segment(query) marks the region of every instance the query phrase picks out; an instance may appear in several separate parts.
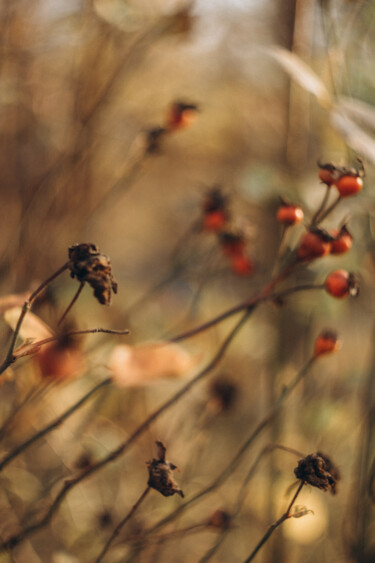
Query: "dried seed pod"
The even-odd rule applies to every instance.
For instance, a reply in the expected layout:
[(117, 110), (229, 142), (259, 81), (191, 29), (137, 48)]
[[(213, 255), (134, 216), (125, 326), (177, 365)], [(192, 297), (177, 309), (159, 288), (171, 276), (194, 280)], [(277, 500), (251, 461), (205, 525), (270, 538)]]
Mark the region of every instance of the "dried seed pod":
[(175, 131), (190, 126), (195, 120), (197, 116), (199, 109), (196, 104), (181, 102), (183, 101), (178, 101), (173, 103), (169, 106), (166, 121), (166, 128), (170, 131)]
[(329, 490), (332, 494), (336, 494), (336, 489), (337, 483), (340, 479), (340, 475), (339, 471), (328, 457), (320, 452), (309, 455), (299, 461), (297, 466), (294, 470), (295, 476), (306, 483), (325, 491)]
[(228, 199), (223, 193), (219, 186), (215, 186), (207, 192), (206, 197), (203, 203), (203, 226), (205, 230), (218, 232), (223, 229), (229, 220)]
[(148, 462), (147, 464), (149, 475), (148, 485), (158, 491), (164, 496), (171, 496), (178, 493), (183, 499), (184, 494), (174, 479), (173, 471), (178, 467), (165, 459), (166, 449), (165, 445), (161, 442), (157, 440), (156, 444), (158, 449), (158, 458)]
[(109, 305), (111, 301), (111, 292), (117, 293), (118, 284), (113, 278), (110, 261), (108, 257), (100, 252), (96, 245), (89, 243), (75, 244), (69, 248), (69, 266), (71, 273), (71, 277), (77, 279), (82, 283), (88, 283), (94, 290), (94, 295), (101, 304)]
[(348, 272), (344, 270), (337, 270), (330, 273), (327, 277), (325, 281), (325, 290), (331, 295), (337, 298), (344, 298), (350, 295), (353, 296), (357, 296), (359, 292), (359, 282), (355, 274)]
[(319, 257), (323, 257), (330, 253), (332, 238), (326, 231), (316, 228), (308, 231), (302, 237), (297, 253), (298, 260), (303, 261), (311, 261)]

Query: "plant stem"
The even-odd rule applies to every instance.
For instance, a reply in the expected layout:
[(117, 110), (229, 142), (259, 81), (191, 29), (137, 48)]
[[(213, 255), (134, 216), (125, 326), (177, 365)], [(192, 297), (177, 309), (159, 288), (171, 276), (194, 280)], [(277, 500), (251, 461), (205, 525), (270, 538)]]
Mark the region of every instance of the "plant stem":
[(318, 223), (320, 214), (323, 212), (326, 205), (327, 204), (330, 192), (330, 186), (326, 185), (326, 188), (324, 196), (322, 201), (320, 205), (314, 214), (311, 220), (310, 227), (315, 227)]
[(290, 517), (290, 513), (291, 509), (303, 487), (305, 483), (301, 481), (298, 488), (291, 501), (285, 513), (273, 524), (270, 527), (249, 556), (243, 563), (248, 563), (253, 560), (258, 552), (267, 541), (277, 527), (281, 525), (284, 521)]
[(58, 327), (66, 317), (69, 312), (77, 300), (79, 296), (82, 291), (84, 286), (84, 282), (81, 282), (79, 287), (72, 300), (63, 314), (57, 324)]
[(36, 433), (27, 440), (21, 444), (3, 458), (0, 462), (0, 471), (2, 471), (8, 464), (32, 445), (48, 433), (58, 427), (69, 417), (91, 398), (95, 393), (105, 386), (111, 383), (112, 379), (108, 378), (98, 384), (87, 393), (77, 402), (69, 408), (61, 415), (58, 417), (51, 423)]
[(68, 261), (60, 268), (53, 274), (48, 278), (35, 290), (25, 302), (23, 306), (15, 329), (13, 335), (6, 357), (3, 362), (0, 366), (0, 375), (12, 364), (14, 360), (13, 353), (20, 330), (25, 317), (27, 313), (30, 309), (37, 296), (41, 293), (41, 291), (63, 272), (68, 268), (70, 262)]
[(50, 506), (42, 517), (34, 523), (25, 528), (0, 544), (0, 549), (2, 551), (11, 549), (18, 545), (31, 535), (48, 524), (69, 492), (78, 484), (124, 454), (140, 435), (141, 436), (157, 418), (175, 404), (197, 383), (201, 380), (213, 370), (224, 356), (231, 343), (247, 320), (255, 307), (254, 305), (251, 309), (246, 311), (232, 329), (210, 362), (190, 381), (150, 415), (146, 419), (119, 447), (111, 452), (101, 460), (92, 465), (76, 477), (69, 480), (65, 480), (64, 485)]
[(119, 533), (123, 527), (129, 520), (133, 515), (139, 507), (150, 491), (151, 487), (147, 486), (146, 488), (133, 506), (128, 513), (120, 522), (115, 528), (112, 534), (109, 538), (103, 549), (98, 557), (95, 561), (95, 563), (100, 563), (105, 555), (109, 549), (112, 543)]

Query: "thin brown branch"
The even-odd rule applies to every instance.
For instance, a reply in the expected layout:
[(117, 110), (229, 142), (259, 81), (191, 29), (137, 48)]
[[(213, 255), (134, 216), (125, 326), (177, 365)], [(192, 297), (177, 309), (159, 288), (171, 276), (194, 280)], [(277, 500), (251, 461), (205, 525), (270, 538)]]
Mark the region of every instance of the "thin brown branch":
[(198, 374), (155, 411), (132, 433), (128, 439), (104, 458), (96, 463), (92, 465), (76, 477), (66, 481), (49, 508), (41, 518), (18, 533), (13, 535), (7, 540), (3, 541), (0, 545), (1, 550), (8, 550), (13, 548), (21, 543), (35, 532), (39, 530), (48, 524), (69, 492), (78, 484), (124, 454), (135, 441), (138, 437), (142, 435), (159, 416), (166, 412), (169, 408), (175, 404), (194, 386), (213, 370), (218, 364), (225, 354), (231, 343), (249, 317), (251, 313), (255, 308), (255, 306), (246, 311), (232, 329), (212, 359), (205, 368), (201, 370)]
[(301, 481), (298, 488), (291, 501), (287, 509), (283, 515), (273, 524), (270, 527), (262, 538), (249, 556), (243, 563), (248, 563), (253, 560), (256, 555), (272, 534), (276, 529), (279, 526), (287, 519), (290, 517), (290, 512), (292, 507), (296, 500), (304, 485), (304, 481)]
[(81, 281), (80, 285), (73, 298), (63, 314), (59, 320), (56, 326), (60, 326), (60, 325), (66, 317), (79, 297), (82, 291), (84, 286), (84, 282)]
[(25, 302), (23, 306), (18, 320), (13, 335), (6, 357), (0, 367), (0, 375), (12, 364), (14, 360), (13, 353), (19, 334), (22, 324), (27, 313), (30, 309), (37, 296), (55, 279), (63, 272), (68, 268), (70, 262), (68, 261), (60, 268), (53, 274), (44, 281), (39, 285)]
[(95, 563), (100, 563), (105, 555), (109, 549), (111, 545), (120, 532), (121, 530), (133, 515), (139, 507), (148, 494), (151, 488), (150, 486), (147, 486), (136, 502), (132, 507), (128, 513), (119, 523), (115, 528), (113, 532), (106, 543), (97, 559), (96, 558)]
[(68, 418), (89, 400), (94, 394), (105, 386), (111, 383), (112, 379), (108, 378), (99, 383), (87, 393), (78, 401), (52, 422), (41, 430), (37, 432), (27, 440), (21, 444), (4, 457), (0, 462), (0, 472), (13, 460), (21, 454), (33, 444), (50, 432), (58, 427)]

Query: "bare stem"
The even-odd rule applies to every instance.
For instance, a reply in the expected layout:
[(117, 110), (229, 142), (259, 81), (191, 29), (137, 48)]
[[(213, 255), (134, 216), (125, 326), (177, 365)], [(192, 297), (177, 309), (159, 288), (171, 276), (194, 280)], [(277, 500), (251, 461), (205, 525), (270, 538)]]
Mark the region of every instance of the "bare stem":
[(337, 197), (331, 205), (322, 213), (318, 219), (319, 224), (320, 223), (335, 209), (342, 199), (341, 195), (338, 195)]
[(303, 487), (305, 483), (301, 481), (298, 488), (291, 501), (285, 513), (273, 524), (270, 527), (249, 556), (243, 563), (248, 563), (253, 560), (258, 552), (267, 541), (277, 527), (281, 525), (284, 521), (290, 517), (290, 513), (291, 509)]
[[(284, 388), (275, 404), (266, 415), (258, 424), (245, 441), (231, 460), (219, 475), (206, 487), (202, 489), (183, 504), (182, 504), (171, 513), (162, 519), (144, 533), (139, 541), (144, 543), (146, 535), (151, 534), (173, 520), (183, 512), (190, 506), (202, 498), (214, 491), (224, 483), (233, 473), (249, 448), (260, 434), (265, 430), (277, 414), (287, 398), (299, 383), (307, 374), (316, 360), (316, 356), (312, 356), (294, 378), (289, 385)], [(264, 453), (273, 447), (268, 445), (261, 453), (254, 464), (253, 468), (249, 473), (249, 479)], [(298, 455), (300, 452), (279, 446), (274, 446)], [(127, 563), (134, 559), (128, 558)]]
[(109, 549), (112, 543), (115, 539), (121, 530), (133, 515), (139, 507), (150, 491), (151, 487), (147, 486), (146, 488), (136, 502), (132, 507), (128, 513), (119, 523), (115, 528), (113, 532), (109, 538), (100, 554), (94, 563), (100, 563), (105, 555)]
[(41, 430), (37, 432), (27, 440), (21, 444), (3, 458), (0, 462), (0, 471), (2, 471), (8, 464), (32, 445), (51, 431), (58, 427), (84, 404), (98, 391), (105, 386), (111, 383), (112, 379), (108, 378), (98, 384), (87, 393), (77, 402), (69, 408), (52, 422)]
[(72, 300), (63, 314), (57, 324), (58, 327), (66, 317), (69, 312), (70, 311), (77, 300), (82, 291), (84, 286), (84, 282), (81, 282), (79, 287)]
[(53, 274), (44, 281), (30, 296), (25, 302), (23, 306), (15, 329), (13, 335), (6, 357), (3, 362), (0, 366), (0, 375), (12, 364), (14, 360), (13, 353), (20, 330), (25, 317), (27, 313), (30, 309), (37, 296), (44, 290), (47, 285), (48, 285), (63, 272), (68, 268), (70, 262), (68, 261), (60, 268)]
[[(87, 334), (91, 334), (102, 333), (116, 335), (126, 335), (130, 334), (130, 330), (128, 329), (121, 330), (98, 328), (93, 329), (88, 329), (74, 330), (64, 333), (63, 332), (63, 336), (67, 337), (83, 335)], [(62, 337), (58, 335), (54, 336), (38, 341), (34, 342), (33, 345), (37, 348), (55, 341)]]
[(322, 201), (320, 205), (313, 216), (311, 220), (310, 227), (315, 227), (318, 223), (320, 220), (319, 221), (319, 217), (324, 210), (326, 205), (327, 204), (330, 192), (330, 186), (326, 185), (326, 188), (324, 196)]
[(48, 509), (42, 517), (34, 523), (25, 528), (0, 544), (0, 550), (8, 550), (13, 548), (18, 545), (35, 532), (39, 530), (48, 524), (69, 492), (78, 484), (124, 454), (136, 440), (140, 436), (146, 431), (155, 420), (177, 402), (194, 386), (214, 369), (223, 357), (231, 343), (246, 321), (255, 308), (254, 305), (251, 309), (247, 310), (235, 325), (219, 348), (219, 349), (207, 366), (203, 369), (190, 381), (150, 415), (146, 419), (118, 448), (114, 450), (101, 460), (92, 465), (76, 477), (65, 481), (63, 486)]

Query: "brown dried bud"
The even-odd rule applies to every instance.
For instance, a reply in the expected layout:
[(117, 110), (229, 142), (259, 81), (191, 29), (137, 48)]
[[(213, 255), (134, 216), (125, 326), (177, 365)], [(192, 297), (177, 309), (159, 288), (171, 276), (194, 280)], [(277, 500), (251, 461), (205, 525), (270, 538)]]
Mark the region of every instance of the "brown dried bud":
[(183, 499), (184, 494), (174, 479), (172, 472), (178, 467), (165, 459), (166, 447), (162, 442), (158, 441), (156, 443), (158, 450), (158, 459), (153, 459), (152, 461), (146, 462), (149, 473), (149, 479), (147, 484), (158, 491), (164, 496), (171, 496), (178, 493)]
[(210, 387), (211, 398), (211, 403), (215, 411), (215, 412), (219, 413), (230, 410), (234, 403), (236, 399), (238, 394), (238, 390), (236, 386), (231, 381), (221, 378), (213, 381)]
[(94, 295), (101, 304), (109, 305), (111, 301), (111, 292), (117, 293), (118, 284), (113, 278), (110, 261), (108, 257), (100, 252), (96, 245), (89, 243), (75, 244), (69, 248), (69, 257), (70, 261), (69, 266), (72, 278), (76, 278), (83, 283), (87, 282), (94, 290)]
[(231, 517), (229, 513), (223, 510), (218, 510), (214, 511), (210, 518), (208, 522), (208, 526), (221, 530), (225, 530), (229, 528), (231, 521)]
[(332, 494), (336, 494), (336, 485), (340, 478), (339, 470), (337, 469), (329, 458), (320, 452), (315, 453), (317, 454), (310, 454), (298, 462), (298, 466), (294, 470), (296, 477), (306, 483), (316, 487), (325, 491), (329, 490)]
[(146, 144), (145, 153), (151, 154), (160, 152), (161, 148), (161, 144), (164, 137), (167, 132), (166, 128), (160, 127), (155, 127), (150, 129), (145, 132), (146, 138), (145, 142)]

